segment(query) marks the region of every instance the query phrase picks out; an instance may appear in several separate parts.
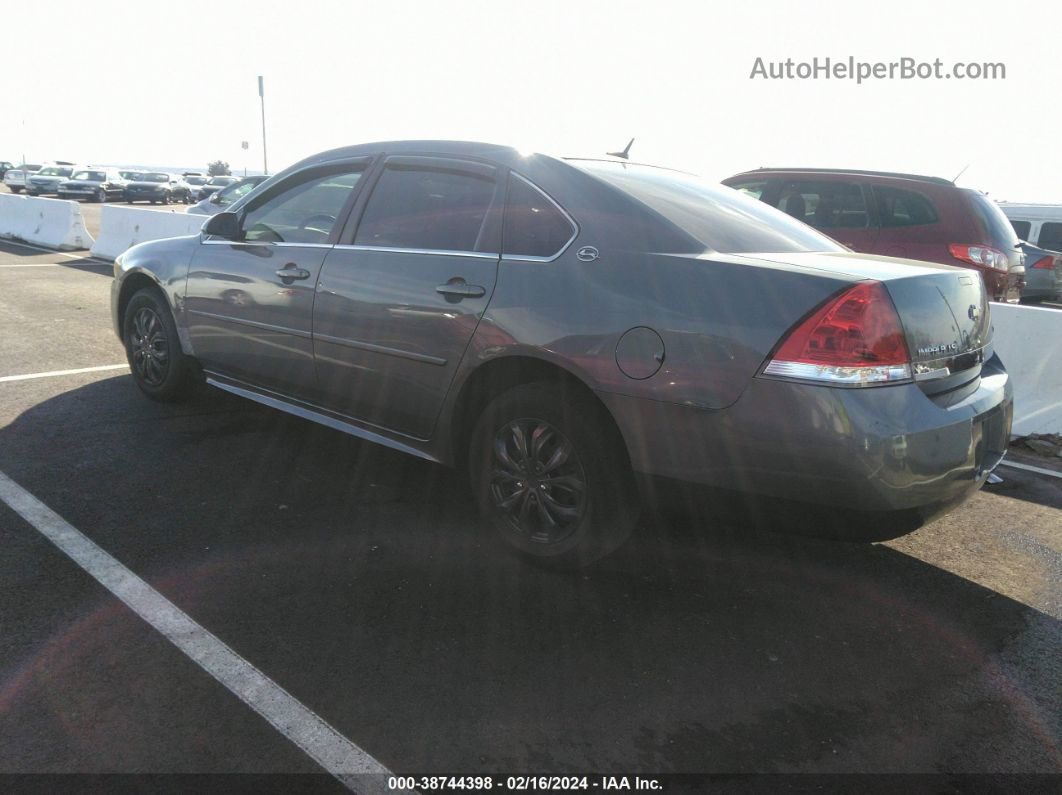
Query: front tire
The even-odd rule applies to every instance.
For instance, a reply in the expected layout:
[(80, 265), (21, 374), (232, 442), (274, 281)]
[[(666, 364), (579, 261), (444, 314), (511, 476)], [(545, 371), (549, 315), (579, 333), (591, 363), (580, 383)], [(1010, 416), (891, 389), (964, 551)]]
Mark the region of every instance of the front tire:
[(133, 295), (126, 307), (123, 320), (123, 338), (132, 375), (138, 387), (150, 399), (162, 402), (177, 402), (187, 398), (194, 384), (191, 362), (182, 352), (174, 319), (165, 298), (156, 288), (145, 288)]
[(490, 403), (477, 421), (469, 449), (470, 474), (483, 520), (508, 545), (530, 561), (553, 568), (574, 569), (594, 562), (625, 543), (638, 518), (639, 501), (625, 447), (619, 433), (601, 405), (564, 384), (540, 382), (520, 386), (504, 393)]

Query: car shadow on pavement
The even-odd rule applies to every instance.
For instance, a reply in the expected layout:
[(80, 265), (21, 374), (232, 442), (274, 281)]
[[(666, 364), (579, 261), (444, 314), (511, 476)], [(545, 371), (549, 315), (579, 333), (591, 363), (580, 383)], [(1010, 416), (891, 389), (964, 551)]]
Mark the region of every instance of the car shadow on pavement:
[[(885, 545), (843, 543), (715, 523), (709, 508), (678, 518), (649, 515), (628, 546), (577, 574), (545, 571), (514, 558), (481, 530), (464, 481), (455, 472), (208, 389), (186, 405), (162, 405), (143, 400), (127, 375), (76, 388), (31, 407), (0, 432), (0, 468), (360, 745), (402, 771), (501, 772), (1061, 772), (1059, 620)], [(106, 665), (107, 645), (81, 651), (84, 666)]]
[[(91, 259), (88, 251), (78, 252), (52, 252), (45, 250), (33, 248), (8, 241), (0, 240), (0, 254), (27, 259), (37, 259), (57, 266), (108, 277), (113, 276), (113, 264), (100, 259)], [(70, 259), (68, 255), (84, 258)]]

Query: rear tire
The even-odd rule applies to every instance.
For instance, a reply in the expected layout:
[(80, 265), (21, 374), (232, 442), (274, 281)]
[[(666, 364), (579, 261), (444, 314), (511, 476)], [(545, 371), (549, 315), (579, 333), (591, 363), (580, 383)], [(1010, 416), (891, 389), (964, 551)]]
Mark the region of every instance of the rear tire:
[(531, 562), (553, 568), (572, 569), (588, 565), (625, 543), (638, 519), (640, 504), (624, 444), (610, 418), (590, 398), (562, 383), (539, 382), (516, 387), (495, 398), (486, 408), (476, 423), (469, 449), (469, 471), (483, 520), (506, 544)]
[(123, 338), (132, 375), (138, 387), (150, 399), (162, 402), (178, 402), (188, 397), (195, 383), (191, 360), (182, 353), (176, 327), (170, 308), (164, 296), (156, 288), (145, 288), (134, 294), (126, 307), (123, 319)]

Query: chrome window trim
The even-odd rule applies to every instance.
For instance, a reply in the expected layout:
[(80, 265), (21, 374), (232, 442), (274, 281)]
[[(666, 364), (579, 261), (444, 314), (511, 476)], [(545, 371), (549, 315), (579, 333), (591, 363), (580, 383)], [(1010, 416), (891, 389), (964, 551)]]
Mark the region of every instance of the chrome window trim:
[(336, 247), (331, 244), (266, 241), (233, 241), (204, 236), (200, 243), (204, 245), (254, 246), (296, 247), (305, 248), (321, 248), (330, 249)]
[[(562, 215), (571, 225), (573, 233), (567, 241), (554, 255), (547, 257), (524, 255), (511, 255), (502, 253), (501, 259), (505, 261), (546, 262), (554, 261), (563, 255), (580, 234), (580, 227), (571, 215), (549, 194), (529, 179), (514, 171), (510, 171), (511, 176), (521, 180), (546, 198)], [(509, 207), (507, 195), (505, 209), (507, 214)], [(503, 220), (503, 250), (504, 248), (504, 218)]]
[(340, 250), (357, 250), (387, 252), (407, 254), (417, 254), (470, 257), (485, 259), (498, 259), (500, 254), (492, 253), (457, 250), (443, 250), (404, 248), (381, 246), (371, 246), (359, 244), (338, 244), (333, 247)]

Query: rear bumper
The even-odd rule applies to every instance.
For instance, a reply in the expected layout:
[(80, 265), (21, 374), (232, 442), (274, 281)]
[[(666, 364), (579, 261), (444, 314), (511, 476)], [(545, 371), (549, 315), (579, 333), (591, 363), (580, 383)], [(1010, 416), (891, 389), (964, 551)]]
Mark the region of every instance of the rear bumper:
[(949, 407), (933, 401), (914, 384), (858, 389), (832, 388), (753, 378), (740, 399), (726, 410), (711, 411), (608, 394), (600, 394), (623, 430), (634, 469), (639, 473), (752, 495), (866, 512), (914, 512), (925, 519), (960, 501), (979, 488), (1006, 451), (1012, 417), (1012, 386), (997, 356), (985, 364), (979, 386)]

